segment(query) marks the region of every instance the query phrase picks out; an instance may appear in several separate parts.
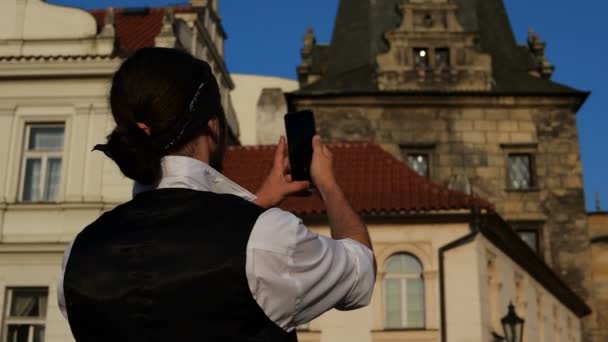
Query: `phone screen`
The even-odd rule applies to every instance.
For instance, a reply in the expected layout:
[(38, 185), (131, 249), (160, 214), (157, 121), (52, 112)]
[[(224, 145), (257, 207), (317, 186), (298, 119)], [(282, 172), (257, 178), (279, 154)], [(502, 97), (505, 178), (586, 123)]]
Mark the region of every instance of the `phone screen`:
[(293, 180), (311, 180), (310, 171), (310, 167), (313, 152), (312, 145), (312, 139), (316, 132), (314, 116), (312, 111), (307, 110), (305, 111), (287, 113), (285, 116), (285, 125), (288, 143), (289, 158), (292, 177)]

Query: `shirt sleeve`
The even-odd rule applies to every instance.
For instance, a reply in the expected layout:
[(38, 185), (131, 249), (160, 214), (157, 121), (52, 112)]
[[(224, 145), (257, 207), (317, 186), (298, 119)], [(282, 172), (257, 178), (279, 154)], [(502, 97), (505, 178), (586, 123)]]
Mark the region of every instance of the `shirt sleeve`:
[(334, 240), (312, 232), (296, 216), (276, 208), (267, 211), (259, 217), (253, 229), (248, 243), (246, 268), (249, 286), (254, 298), (270, 319), (285, 330), (290, 331), (298, 325), (308, 322), (330, 309), (349, 310), (369, 305), (375, 280), (373, 268), (373, 252), (362, 244), (351, 239)]
[(61, 273), (59, 279), (57, 287), (57, 291), (58, 305), (61, 312), (66, 319), (68, 319), (65, 299), (63, 286), (65, 270), (74, 240), (68, 245), (63, 255)]

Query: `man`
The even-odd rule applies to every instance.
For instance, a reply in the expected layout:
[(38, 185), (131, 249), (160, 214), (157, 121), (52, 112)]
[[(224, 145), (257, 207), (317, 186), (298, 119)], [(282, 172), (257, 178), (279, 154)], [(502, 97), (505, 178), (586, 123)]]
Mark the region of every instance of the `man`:
[[(313, 137), (312, 181), (326, 204), (332, 238), (312, 233), (296, 216), (275, 207), (288, 195), (310, 188), (309, 182), (291, 181), (284, 137), (278, 143), (271, 172), (255, 196), (220, 174), (224, 145), (225, 118), (220, 103), (217, 83), (207, 64), (171, 49), (147, 49), (129, 58), (115, 75), (110, 99), (117, 126), (107, 145), (98, 146), (119, 165), (124, 173), (137, 181), (142, 168), (137, 165), (139, 158), (158, 155), (162, 160), (160, 178), (148, 184), (136, 183), (132, 200), (105, 214), (82, 231), (67, 249), (64, 257), (62, 283), (58, 286), (60, 306), (77, 341), (196, 341), (296, 341), (295, 326), (306, 323), (332, 308), (344, 310), (355, 309), (369, 304), (375, 280), (375, 261), (367, 228), (349, 205), (335, 178), (331, 153), (318, 136)], [(149, 103), (162, 103), (163, 96), (173, 102), (183, 91), (168, 95), (167, 84), (181, 73), (185, 79), (197, 70), (201, 72), (189, 88), (193, 96), (183, 112), (154, 109)], [(144, 119), (119, 116), (140, 112), (133, 98), (146, 103), (147, 113)], [(171, 146), (160, 153), (140, 152), (148, 146)], [(143, 83), (146, 88), (122, 86)], [(157, 122), (178, 127), (156, 127)], [(130, 158), (119, 157), (120, 153), (133, 153)], [(167, 120), (166, 115), (175, 116), (176, 120)], [(113, 99), (126, 98), (124, 104)], [(140, 78), (133, 84), (133, 74)]]

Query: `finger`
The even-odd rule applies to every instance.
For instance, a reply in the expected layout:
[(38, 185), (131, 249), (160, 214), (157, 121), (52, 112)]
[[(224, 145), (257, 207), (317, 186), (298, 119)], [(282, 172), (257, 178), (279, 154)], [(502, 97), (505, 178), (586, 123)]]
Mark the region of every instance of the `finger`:
[(330, 158), (332, 157), (332, 153), (330, 149), (325, 145), (323, 145), (322, 150), (325, 156), (326, 156)]
[(315, 135), (312, 140), (313, 150), (319, 150), (321, 149), (323, 145), (321, 141), (321, 139), (319, 135)]
[(291, 174), (287, 174), (286, 176), (285, 174), (285, 178), (286, 182), (291, 183), (293, 180)]
[(284, 174), (289, 174), (291, 173), (291, 169), (290, 164), (288, 157), (285, 157), (283, 161), (283, 166)]
[(296, 182), (291, 182), (287, 185), (286, 190), (287, 188), (288, 193), (295, 193), (300, 192), (306, 190), (310, 188), (310, 182), (308, 181), (294, 181)]
[(282, 167), (283, 165), (283, 161), (285, 153), (285, 140), (284, 136), (281, 136), (278, 143), (277, 147), (275, 151), (274, 160), (274, 167)]

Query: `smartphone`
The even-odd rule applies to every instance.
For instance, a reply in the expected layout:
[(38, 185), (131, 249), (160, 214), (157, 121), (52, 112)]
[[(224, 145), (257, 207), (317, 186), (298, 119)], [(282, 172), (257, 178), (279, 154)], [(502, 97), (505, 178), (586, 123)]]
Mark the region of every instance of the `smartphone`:
[(311, 181), (310, 168), (313, 152), (312, 139), (316, 132), (314, 113), (308, 109), (303, 111), (287, 113), (284, 117), (288, 146), (289, 157), (292, 179), (298, 181), (306, 180)]

